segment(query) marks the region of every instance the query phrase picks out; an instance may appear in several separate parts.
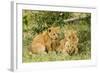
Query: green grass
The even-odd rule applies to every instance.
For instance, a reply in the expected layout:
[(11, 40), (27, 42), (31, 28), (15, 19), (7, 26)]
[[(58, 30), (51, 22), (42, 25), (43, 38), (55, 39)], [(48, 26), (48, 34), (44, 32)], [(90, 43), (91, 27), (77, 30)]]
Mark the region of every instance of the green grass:
[(91, 59), (91, 52), (89, 51), (87, 52), (82, 52), (79, 54), (70, 56), (65, 54), (58, 54), (51, 52), (53, 53), (47, 54), (42, 54), (34, 55), (30, 56), (28, 55), (24, 57), (23, 58), (23, 62), (27, 63), (30, 62), (41, 62), (54, 61), (61, 61), (74, 60), (82, 60)]

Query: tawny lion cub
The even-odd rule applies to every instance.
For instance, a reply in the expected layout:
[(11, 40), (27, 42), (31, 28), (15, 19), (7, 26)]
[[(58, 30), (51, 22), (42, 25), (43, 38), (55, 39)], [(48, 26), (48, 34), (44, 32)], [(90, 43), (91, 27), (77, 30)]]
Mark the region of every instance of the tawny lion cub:
[(77, 36), (77, 32), (74, 30), (68, 30), (65, 34), (65, 38), (60, 41), (60, 46), (58, 47), (58, 51), (64, 53), (69, 54), (70, 55), (75, 53), (76, 55), (78, 52), (78, 47), (77, 49), (78, 44), (78, 40), (79, 40)]
[(32, 54), (36, 54), (45, 53), (43, 52), (47, 53), (45, 52), (49, 53), (47, 52), (52, 51), (52, 47), (51, 46), (52, 40), (54, 42), (55, 40), (55, 43), (58, 38), (59, 28), (60, 27), (50, 27), (52, 28), (48, 28), (48, 30), (43, 32), (44, 33), (42, 33), (38, 35), (34, 38), (33, 39), (31, 46), (31, 50), (30, 48)]

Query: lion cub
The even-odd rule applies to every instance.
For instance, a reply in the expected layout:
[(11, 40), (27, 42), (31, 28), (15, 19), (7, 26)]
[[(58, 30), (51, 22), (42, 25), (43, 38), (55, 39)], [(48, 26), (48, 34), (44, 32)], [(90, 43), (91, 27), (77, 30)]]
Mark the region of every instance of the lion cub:
[(48, 28), (48, 30), (43, 32), (44, 33), (42, 33), (38, 35), (34, 38), (33, 39), (30, 50), (31, 53), (34, 54), (46, 53), (47, 51), (47, 53), (53, 50), (51, 46), (53, 40), (53, 42), (56, 42), (57, 38), (58, 40), (59, 27), (50, 27), (52, 28)]
[(77, 36), (77, 32), (74, 30), (68, 30), (65, 34), (65, 38), (60, 41), (60, 46), (58, 48), (58, 52), (65, 53), (69, 55), (72, 55), (73, 53), (77, 54), (78, 52), (78, 47), (77, 49), (78, 44), (78, 40), (79, 40)]

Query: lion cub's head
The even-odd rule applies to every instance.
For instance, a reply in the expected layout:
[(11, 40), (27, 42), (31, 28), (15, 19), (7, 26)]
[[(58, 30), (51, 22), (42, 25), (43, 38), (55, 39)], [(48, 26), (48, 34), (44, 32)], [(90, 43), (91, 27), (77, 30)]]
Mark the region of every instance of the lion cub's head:
[(49, 28), (47, 32), (48, 32), (49, 37), (53, 40), (55, 40), (59, 38), (59, 36), (60, 28), (58, 27), (52, 27), (50, 28)]
[(77, 31), (73, 30), (69, 30), (65, 36), (66, 37), (68, 38), (66, 39), (74, 43), (78, 43)]

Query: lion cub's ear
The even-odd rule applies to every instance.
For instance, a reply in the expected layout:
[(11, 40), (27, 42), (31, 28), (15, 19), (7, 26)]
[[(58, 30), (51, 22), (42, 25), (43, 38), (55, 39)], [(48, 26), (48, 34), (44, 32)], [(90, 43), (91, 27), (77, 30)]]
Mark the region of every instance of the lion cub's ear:
[(59, 27), (54, 27), (59, 30), (61, 28)]
[(51, 32), (52, 30), (57, 32), (58, 31), (60, 30), (60, 27), (50, 27), (52, 28), (48, 28), (48, 32)]
[(55, 31), (59, 33), (60, 31), (60, 27), (55, 27)]
[(60, 29), (60, 27), (55, 27), (55, 30), (59, 31)]

